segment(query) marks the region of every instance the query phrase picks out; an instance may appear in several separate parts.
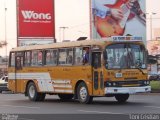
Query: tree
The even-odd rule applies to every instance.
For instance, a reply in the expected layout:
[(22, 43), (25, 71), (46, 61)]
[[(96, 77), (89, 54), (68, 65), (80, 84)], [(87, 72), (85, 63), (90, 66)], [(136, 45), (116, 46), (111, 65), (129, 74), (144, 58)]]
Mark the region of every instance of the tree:
[(0, 41), (0, 48), (4, 48), (2, 47), (7, 46), (7, 42), (5, 41)]

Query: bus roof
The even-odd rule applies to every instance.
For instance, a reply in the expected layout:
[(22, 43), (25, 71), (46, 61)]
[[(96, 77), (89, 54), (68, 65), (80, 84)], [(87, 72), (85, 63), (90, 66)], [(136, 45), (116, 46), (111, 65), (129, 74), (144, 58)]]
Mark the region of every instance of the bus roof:
[[(22, 46), (18, 47), (12, 49), (11, 52), (18, 51), (24, 51), (31, 50), (36, 49), (34, 50), (38, 49), (36, 50), (44, 49), (59, 48), (75, 47), (78, 46), (76, 47), (81, 46), (96, 45), (102, 45), (108, 42), (109, 43), (113, 43), (122, 42), (124, 41), (116, 41), (108, 40), (104, 40), (100, 39), (102, 40), (87, 40), (79, 41), (63, 42), (49, 44), (35, 45)], [(125, 42), (132, 42), (130, 41), (126, 41), (125, 39)]]

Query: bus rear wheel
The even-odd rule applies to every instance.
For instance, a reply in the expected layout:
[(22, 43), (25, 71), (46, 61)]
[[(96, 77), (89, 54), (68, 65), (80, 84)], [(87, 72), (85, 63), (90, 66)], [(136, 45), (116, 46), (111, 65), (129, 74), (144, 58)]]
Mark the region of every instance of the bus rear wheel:
[(77, 94), (79, 102), (82, 103), (88, 104), (92, 102), (93, 98), (93, 97), (89, 95), (88, 89), (85, 83), (83, 82), (82, 82), (78, 85), (77, 90)]
[(27, 87), (27, 92), (28, 96), (31, 101), (43, 101), (45, 98), (46, 94), (44, 93), (39, 93), (38, 94), (37, 89), (34, 83), (32, 82), (30, 82)]
[(129, 96), (129, 94), (119, 94), (115, 95), (116, 100), (120, 103), (124, 103), (128, 100)]
[(73, 98), (73, 94), (58, 94), (59, 98), (62, 100), (71, 100)]

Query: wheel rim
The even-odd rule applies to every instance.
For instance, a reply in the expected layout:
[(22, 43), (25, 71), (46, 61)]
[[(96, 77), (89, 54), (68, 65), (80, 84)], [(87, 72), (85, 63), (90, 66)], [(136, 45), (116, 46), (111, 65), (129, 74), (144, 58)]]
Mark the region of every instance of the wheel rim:
[(85, 87), (81, 87), (80, 90), (80, 97), (83, 101), (86, 100), (88, 93), (87, 94), (87, 89)]
[(32, 99), (35, 95), (35, 88), (32, 84), (32, 86), (30, 86), (29, 90), (29, 94)]

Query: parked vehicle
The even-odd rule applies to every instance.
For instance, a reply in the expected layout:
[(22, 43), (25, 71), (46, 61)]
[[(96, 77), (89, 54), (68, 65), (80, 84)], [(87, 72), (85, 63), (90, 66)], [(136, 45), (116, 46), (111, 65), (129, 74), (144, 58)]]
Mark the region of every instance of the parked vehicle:
[(8, 84), (8, 76), (2, 76), (4, 77), (0, 78), (0, 93), (2, 93), (2, 91), (8, 91), (8, 86), (7, 88)]
[(159, 79), (159, 75), (157, 74), (149, 74), (148, 77), (149, 80), (152, 81), (154, 80), (155, 81)]

